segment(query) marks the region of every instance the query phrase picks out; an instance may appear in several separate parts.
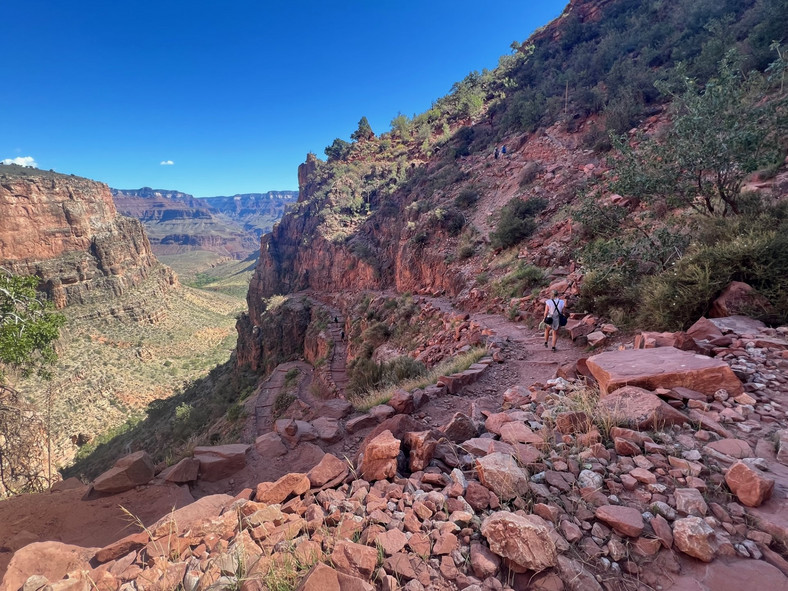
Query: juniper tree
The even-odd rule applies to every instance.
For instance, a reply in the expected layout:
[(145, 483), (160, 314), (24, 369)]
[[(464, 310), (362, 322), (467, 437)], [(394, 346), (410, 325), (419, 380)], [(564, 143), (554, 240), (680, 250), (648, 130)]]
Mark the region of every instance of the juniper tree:
[(687, 76), (681, 76), (678, 89), (674, 90), (666, 83), (657, 83), (661, 91), (673, 96), (670, 112), (673, 122), (663, 137), (641, 138), (632, 146), (625, 137), (612, 138), (619, 157), (612, 162), (618, 178), (611, 188), (617, 192), (651, 202), (662, 201), (673, 207), (689, 207), (703, 214), (724, 216), (741, 213), (741, 189), (747, 176), (756, 171), (780, 162), (784, 154), (781, 138), (785, 130), (785, 98), (770, 95), (765, 78), (755, 72), (744, 78), (735, 68), (732, 54), (728, 54), (719, 67), (718, 75), (707, 82), (703, 88)]

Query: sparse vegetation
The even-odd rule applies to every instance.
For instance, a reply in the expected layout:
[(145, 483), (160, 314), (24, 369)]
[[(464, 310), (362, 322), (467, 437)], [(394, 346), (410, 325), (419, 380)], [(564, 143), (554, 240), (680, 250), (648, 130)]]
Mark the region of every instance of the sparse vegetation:
[(508, 273), (498, 280), (492, 286), (492, 292), (497, 296), (506, 298), (521, 297), (534, 288), (545, 285), (545, 272), (540, 268), (523, 262), (519, 262), (514, 270)]
[(454, 374), (465, 370), (486, 355), (486, 349), (482, 347), (476, 347), (470, 351), (441, 363), (429, 370), (425, 371), (414, 377), (408, 377), (403, 376), (399, 381), (390, 383), (384, 387), (371, 388), (367, 390), (361, 388), (348, 396), (348, 400), (359, 410), (367, 410), (378, 404), (385, 404), (391, 397), (396, 389), (404, 389), (409, 391), (435, 384), (440, 376)]
[(513, 198), (500, 211), (498, 224), (496, 228), (490, 235), (491, 244), (495, 248), (508, 248), (517, 244), (532, 234), (537, 227), (533, 217), (547, 206), (546, 200), (539, 198), (524, 200), (517, 198)]

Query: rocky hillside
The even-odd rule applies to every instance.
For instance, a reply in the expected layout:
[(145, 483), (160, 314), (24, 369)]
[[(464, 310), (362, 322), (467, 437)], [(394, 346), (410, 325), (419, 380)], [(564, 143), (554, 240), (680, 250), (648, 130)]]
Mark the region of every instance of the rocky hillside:
[[(570, 3), (563, 15), (503, 57), (495, 71), (473, 72), (423, 114), (394, 118), (390, 130), (376, 135), (363, 117), (350, 142), (338, 138), (325, 149), (326, 161), (311, 153), (299, 169), (299, 202), (263, 240), (258, 266), (250, 284), (248, 317), (240, 320), (239, 360), (255, 355), (241, 350), (261, 323), (269, 297), (308, 290), (354, 300), (346, 295), (367, 289), (448, 295), (470, 309), (492, 309), (538, 320), (541, 299), (550, 287), (558, 289), (573, 307), (608, 316), (621, 325), (637, 317), (643, 328), (687, 328), (733, 280), (744, 281), (769, 300), (759, 315), (774, 322), (785, 321), (788, 310), (781, 295), (786, 286), (776, 268), (788, 268), (780, 240), (788, 175), (784, 169), (785, 99), (777, 81), (758, 72), (779, 55), (765, 41), (788, 16), (783, 2), (725, 4), (681, 2), (669, 9), (663, 3), (580, 0)], [(728, 112), (757, 112), (756, 105), (768, 104), (773, 120), (759, 114), (750, 121), (759, 156), (747, 147), (717, 163), (720, 178), (735, 177), (720, 192), (738, 194), (746, 187), (755, 207), (729, 218), (729, 207), (713, 189), (714, 170), (698, 170), (706, 196), (693, 195), (691, 181), (660, 193), (652, 189), (682, 180), (675, 171), (649, 170), (650, 178), (636, 176), (664, 158), (655, 154), (664, 136), (677, 143), (689, 102), (705, 96), (698, 88), (711, 78), (737, 97)], [(758, 239), (759, 256), (742, 250), (722, 255), (720, 245), (727, 245), (760, 215), (766, 234)], [(690, 277), (710, 267), (709, 279), (687, 290), (676, 277), (672, 266), (680, 263)], [(778, 259), (774, 274), (755, 272), (746, 261), (751, 255)], [(748, 89), (729, 71), (730, 49), (741, 68), (755, 67)], [(707, 103), (706, 123), (727, 121)], [(710, 137), (735, 133), (735, 116), (729, 128), (703, 132)], [(731, 21), (737, 24), (725, 33), (718, 24)], [(699, 211), (693, 198), (709, 205)]]
[(150, 238), (154, 252), (158, 255), (175, 255), (193, 251), (207, 251), (222, 256), (241, 260), (258, 249), (260, 235), (270, 231), (275, 222), (283, 215), (287, 205), (295, 200), (296, 193), (287, 191), (237, 195), (230, 197), (212, 197), (200, 199), (176, 191), (156, 190), (145, 187), (138, 190), (125, 190), (111, 189), (116, 208), (122, 213), (142, 221)]
[[(86, 306), (94, 316), (111, 316), (124, 315), (139, 318), (155, 314), (156, 301), (178, 282), (174, 274), (156, 260), (142, 226), (138, 221), (118, 215), (109, 189), (106, 185), (86, 179), (11, 165), (1, 165), (0, 173), (0, 265), (13, 273), (40, 276), (42, 288), (60, 309), (69, 306)], [(146, 298), (132, 298), (133, 292), (145, 284)], [(122, 300), (124, 305), (114, 305)]]

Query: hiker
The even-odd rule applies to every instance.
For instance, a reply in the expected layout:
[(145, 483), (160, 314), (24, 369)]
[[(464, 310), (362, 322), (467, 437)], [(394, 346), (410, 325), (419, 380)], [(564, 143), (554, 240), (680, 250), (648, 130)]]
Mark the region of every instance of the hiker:
[(345, 331), (343, 330), (341, 330), (341, 335), (340, 333), (341, 339), (341, 341), (344, 341), (345, 339)]
[(566, 317), (563, 313), (566, 305), (565, 299), (556, 299), (558, 295), (557, 290), (552, 290), (550, 299), (545, 300), (544, 325), (545, 323), (544, 345), (547, 349), (550, 333), (552, 330), (552, 351), (557, 351), (556, 347), (558, 331), (561, 326), (566, 324)]
[(494, 158), (497, 160), (499, 157), (499, 149), (496, 145), (494, 153)]
[(505, 156), (507, 153), (507, 149), (505, 145), (503, 145), (501, 149), (501, 154)]
[(334, 318), (334, 323), (337, 324), (338, 324), (338, 318), (336, 315)]

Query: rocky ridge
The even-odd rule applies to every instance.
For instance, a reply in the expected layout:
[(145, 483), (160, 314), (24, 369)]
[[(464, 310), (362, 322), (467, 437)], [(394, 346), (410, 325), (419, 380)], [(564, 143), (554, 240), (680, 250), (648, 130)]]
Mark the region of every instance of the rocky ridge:
[[(141, 224), (136, 220), (118, 216), (108, 186), (94, 181), (52, 173), (25, 170), (13, 165), (2, 165), (0, 171), (0, 264), (12, 273), (39, 276), (42, 287), (58, 308), (84, 306), (91, 309), (93, 314), (113, 316), (126, 315), (136, 319), (153, 318), (157, 312), (149, 305), (178, 282), (174, 274), (156, 260)], [(133, 298), (135, 290), (145, 285), (146, 297)], [(112, 306), (113, 301), (127, 300), (123, 306)]]
[(282, 217), (288, 204), (295, 201), (296, 193), (292, 191), (273, 191), (262, 193), (200, 198), (176, 191), (161, 190), (144, 187), (138, 190), (111, 189), (113, 199), (119, 211), (126, 215), (140, 220), (145, 226), (151, 241), (153, 251), (159, 255), (171, 255), (196, 250), (203, 250), (234, 258), (244, 258), (258, 249), (260, 236), (271, 230), (274, 223)]

